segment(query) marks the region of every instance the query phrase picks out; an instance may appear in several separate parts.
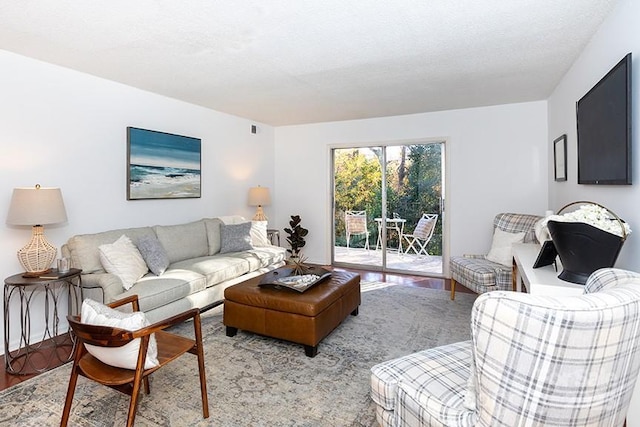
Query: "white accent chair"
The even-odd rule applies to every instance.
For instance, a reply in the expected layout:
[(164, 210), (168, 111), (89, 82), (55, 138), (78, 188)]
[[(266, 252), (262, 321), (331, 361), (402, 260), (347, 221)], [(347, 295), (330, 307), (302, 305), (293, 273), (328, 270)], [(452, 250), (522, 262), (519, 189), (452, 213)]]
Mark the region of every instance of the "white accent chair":
[(610, 268), (595, 271), (586, 282), (584, 295), (551, 297), (506, 291), (495, 291), (482, 294), (475, 301), (471, 315), (471, 340), (422, 351), (376, 365), (371, 370), (371, 396), (376, 406), (376, 419), (381, 426), (483, 426), (622, 426), (629, 408), (640, 366), (640, 273)]
[(347, 250), (349, 249), (351, 236), (365, 235), (365, 249), (369, 251), (369, 233), (367, 223), (367, 217), (366, 210), (361, 211), (346, 211), (345, 216), (346, 238)]
[(418, 255), (430, 256), (427, 250), (427, 246), (433, 236), (436, 226), (438, 215), (436, 214), (423, 214), (416, 226), (412, 234), (402, 234), (400, 238), (406, 240), (407, 244), (405, 248), (404, 254), (408, 254), (409, 250), (413, 250)]

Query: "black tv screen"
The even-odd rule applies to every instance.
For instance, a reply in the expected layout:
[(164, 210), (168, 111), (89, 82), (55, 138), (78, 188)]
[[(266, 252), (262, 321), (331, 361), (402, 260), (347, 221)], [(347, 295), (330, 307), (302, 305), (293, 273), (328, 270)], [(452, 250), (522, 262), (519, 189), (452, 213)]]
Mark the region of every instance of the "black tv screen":
[(631, 53), (629, 53), (588, 92), (576, 104), (577, 118), (578, 176), (578, 184), (594, 184), (609, 185), (632, 184), (631, 159)]

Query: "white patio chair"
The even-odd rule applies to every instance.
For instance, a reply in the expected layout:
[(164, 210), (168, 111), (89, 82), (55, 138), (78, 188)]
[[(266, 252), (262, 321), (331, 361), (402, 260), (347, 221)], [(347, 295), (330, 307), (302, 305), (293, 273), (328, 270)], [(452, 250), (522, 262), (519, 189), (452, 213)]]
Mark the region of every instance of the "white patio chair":
[(367, 225), (367, 218), (366, 211), (346, 211), (345, 214), (346, 239), (347, 249), (349, 249), (350, 241), (351, 236), (358, 235), (365, 235), (365, 249), (369, 251), (369, 233)]
[(412, 234), (402, 234), (401, 239), (405, 239), (407, 243), (404, 253), (405, 255), (412, 249), (418, 256), (422, 255), (429, 256), (427, 249), (427, 245), (433, 236), (438, 216), (437, 214), (423, 214), (416, 226)]

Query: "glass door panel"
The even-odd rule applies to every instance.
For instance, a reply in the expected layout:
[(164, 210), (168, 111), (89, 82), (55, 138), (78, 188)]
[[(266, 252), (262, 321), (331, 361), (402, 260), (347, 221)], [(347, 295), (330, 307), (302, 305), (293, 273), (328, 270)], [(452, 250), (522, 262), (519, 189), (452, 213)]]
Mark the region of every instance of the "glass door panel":
[(436, 275), (443, 275), (442, 261), (444, 188), (444, 142), (431, 143), (405, 145), (398, 147), (389, 147), (387, 163), (388, 188), (387, 193), (387, 209), (402, 236), (401, 242), (397, 244), (399, 250), (391, 253), (386, 262), (387, 269)]
[(335, 149), (333, 153), (334, 209), (334, 248), (333, 259), (335, 263), (350, 265), (359, 265), (371, 267), (382, 267), (381, 253), (374, 250), (377, 237), (374, 217), (380, 217), (382, 170), (379, 156), (382, 150), (380, 147)]
[(333, 264), (348, 266), (352, 265), (385, 270), (433, 275), (442, 275), (442, 247), (443, 237), (444, 141), (434, 143), (402, 144), (333, 150), (334, 233)]

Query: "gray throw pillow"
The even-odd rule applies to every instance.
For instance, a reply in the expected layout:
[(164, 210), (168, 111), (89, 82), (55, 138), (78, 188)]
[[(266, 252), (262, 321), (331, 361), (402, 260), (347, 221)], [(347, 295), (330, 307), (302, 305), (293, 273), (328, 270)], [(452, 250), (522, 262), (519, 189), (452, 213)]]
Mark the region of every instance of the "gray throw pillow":
[(250, 233), (252, 225), (250, 221), (245, 223), (237, 224), (222, 224), (220, 229), (221, 243), (220, 253), (240, 252), (253, 249), (251, 242), (251, 237)]
[(149, 236), (141, 236), (137, 242), (137, 247), (150, 270), (156, 275), (160, 275), (164, 273), (170, 264), (169, 258), (166, 251), (159, 240), (155, 237)]

